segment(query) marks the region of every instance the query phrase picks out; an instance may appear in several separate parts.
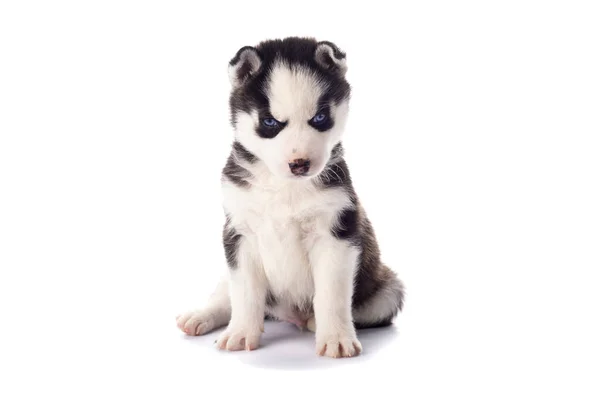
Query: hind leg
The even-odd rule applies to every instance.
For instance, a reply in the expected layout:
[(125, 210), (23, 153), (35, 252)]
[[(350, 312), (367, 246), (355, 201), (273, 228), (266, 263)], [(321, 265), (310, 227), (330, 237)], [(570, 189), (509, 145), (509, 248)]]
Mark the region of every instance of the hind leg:
[(390, 271), (387, 279), (382, 285), (373, 295), (371, 298), (359, 307), (353, 309), (353, 316), (354, 324), (357, 329), (373, 328), (387, 326), (391, 324), (393, 319), (398, 313), (402, 309), (404, 297), (404, 290), (402, 282)]
[(227, 277), (223, 277), (216, 289), (210, 297), (207, 305), (203, 308), (187, 312), (177, 316), (177, 326), (188, 335), (195, 336), (205, 334), (228, 324), (231, 317), (231, 304), (229, 294), (229, 285)]

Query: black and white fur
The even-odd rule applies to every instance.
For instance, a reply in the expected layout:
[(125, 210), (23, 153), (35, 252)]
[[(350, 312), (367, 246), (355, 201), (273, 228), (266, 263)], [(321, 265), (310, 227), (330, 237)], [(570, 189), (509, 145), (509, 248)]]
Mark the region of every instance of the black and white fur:
[[(403, 305), (403, 285), (394, 272), (382, 263), (374, 232), (353, 187), (341, 142), (348, 111), (350, 86), (346, 80), (346, 55), (333, 43), (306, 38), (263, 41), (257, 47), (242, 47), (230, 62), (229, 73), (232, 89), (230, 99), (231, 117), (235, 138), (230, 155), (223, 170), (222, 185), (226, 221), (222, 238), (229, 269), (205, 307), (179, 316), (177, 325), (189, 335), (201, 335), (222, 326), (228, 325), (217, 341), (218, 348), (230, 350), (257, 349), (266, 317), (291, 322), (316, 332), (316, 353), (332, 357), (354, 356), (362, 350), (355, 329), (389, 325)], [(309, 160), (308, 170), (293, 167), (298, 159)], [(315, 124), (314, 117), (320, 114), (325, 115), (325, 123)], [(276, 129), (265, 124), (274, 120), (278, 122)]]

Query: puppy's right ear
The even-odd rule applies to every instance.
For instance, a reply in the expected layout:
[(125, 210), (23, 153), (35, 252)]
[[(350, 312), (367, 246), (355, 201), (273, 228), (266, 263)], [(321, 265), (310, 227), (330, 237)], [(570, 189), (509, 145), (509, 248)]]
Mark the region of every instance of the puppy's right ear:
[(246, 46), (239, 50), (229, 64), (229, 76), (231, 84), (235, 89), (248, 81), (251, 77), (255, 75), (260, 68), (262, 61), (258, 52), (254, 47)]

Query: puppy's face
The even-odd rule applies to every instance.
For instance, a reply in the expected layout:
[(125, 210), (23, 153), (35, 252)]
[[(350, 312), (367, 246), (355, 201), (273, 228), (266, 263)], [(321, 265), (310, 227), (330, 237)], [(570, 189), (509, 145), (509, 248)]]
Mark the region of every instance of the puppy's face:
[(293, 39), (263, 42), (258, 47), (242, 47), (230, 63), (230, 78), (233, 90), (230, 101), (232, 118), (237, 140), (249, 151), (265, 163), (273, 175), (283, 178), (298, 179), (314, 177), (322, 172), (335, 145), (341, 141), (347, 116), (350, 88), (344, 77), (346, 69), (345, 56), (335, 45), (327, 42), (318, 42), (308, 39)]

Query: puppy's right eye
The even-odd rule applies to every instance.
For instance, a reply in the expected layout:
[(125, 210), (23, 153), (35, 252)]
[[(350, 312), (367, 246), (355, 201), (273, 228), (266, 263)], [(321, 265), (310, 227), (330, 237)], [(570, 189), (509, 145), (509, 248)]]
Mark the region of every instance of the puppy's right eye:
[(259, 119), (259, 123), (256, 129), (258, 135), (263, 138), (271, 139), (277, 136), (287, 125), (287, 121), (283, 122), (277, 120), (270, 115), (268, 113), (267, 115)]
[(275, 128), (279, 126), (279, 122), (273, 118), (264, 118), (262, 122), (264, 126), (268, 127), (269, 128)]

